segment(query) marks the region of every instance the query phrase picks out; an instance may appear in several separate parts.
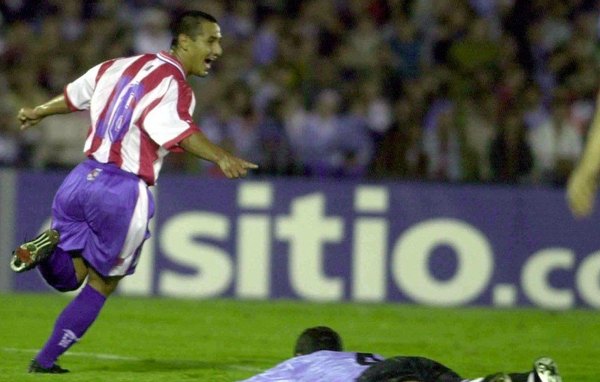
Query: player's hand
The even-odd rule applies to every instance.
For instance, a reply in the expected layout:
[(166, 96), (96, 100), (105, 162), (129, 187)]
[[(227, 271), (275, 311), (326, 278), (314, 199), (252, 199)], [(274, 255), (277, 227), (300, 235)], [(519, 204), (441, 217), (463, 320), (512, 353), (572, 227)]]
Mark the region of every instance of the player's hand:
[(18, 113), (17, 118), (20, 123), (20, 129), (25, 130), (41, 121), (43, 117), (39, 116), (34, 108), (21, 108)]
[(579, 218), (587, 216), (593, 211), (595, 198), (598, 185), (597, 180), (593, 173), (584, 169), (576, 169), (571, 175), (567, 184), (567, 201), (570, 209), (574, 216)]
[(236, 157), (232, 155), (226, 155), (217, 162), (218, 165), (227, 178), (239, 178), (247, 175), (248, 170), (257, 169), (258, 165), (244, 160), (240, 158)]

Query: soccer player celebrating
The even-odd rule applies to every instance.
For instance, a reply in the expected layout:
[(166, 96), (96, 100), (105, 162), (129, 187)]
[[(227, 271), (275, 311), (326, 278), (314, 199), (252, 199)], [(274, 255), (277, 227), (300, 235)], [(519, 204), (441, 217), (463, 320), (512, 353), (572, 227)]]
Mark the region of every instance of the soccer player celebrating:
[(148, 223), (153, 214), (153, 198), (147, 187), (155, 184), (165, 156), (170, 152), (185, 150), (200, 158), (216, 163), (228, 178), (239, 178), (258, 166), (230, 154), (207, 139), (192, 120), (195, 101), (193, 91), (185, 80), (190, 75), (207, 76), (212, 64), (222, 53), (220, 27), (214, 17), (201, 11), (189, 11), (179, 15), (172, 23), (173, 40), (170, 51), (110, 60), (99, 64), (65, 87), (64, 93), (39, 106), (21, 109), (17, 115), (23, 130), (36, 124), (45, 117), (84, 109), (90, 111), (91, 125), (84, 149), (87, 159), (72, 170), (56, 193), (52, 207), (52, 228), (36, 238), (21, 245), (14, 251), (10, 266), (15, 272), (23, 272), (37, 267), (45, 280), (58, 291), (74, 291), (87, 280), (82, 290), (60, 314), (49, 339), (28, 367), (30, 373), (63, 373), (67, 371), (56, 364), (57, 358), (80, 339), (98, 316), (106, 299), (115, 289), (122, 278), (134, 272), (141, 250), (142, 243), (149, 237)]
[(591, 125), (583, 155), (577, 166), (569, 178), (567, 186), (567, 197), (569, 206), (574, 216), (579, 217), (583, 217), (588, 215), (592, 212), (594, 205), (594, 201), (598, 185), (598, 175), (600, 172), (600, 93), (596, 103), (596, 111)]
[(465, 379), (447, 367), (437, 362), (427, 358), (410, 356), (397, 356), (386, 360), (380, 355), (368, 353), (344, 352), (340, 335), (328, 327), (320, 326), (307, 329), (303, 331), (297, 340), (294, 352), (295, 357), (291, 358), (262, 373), (240, 382), (294, 381), (299, 382), (346, 382), (350, 381), (365, 382), (561, 382), (555, 362), (548, 358), (541, 358), (535, 361), (532, 372), (520, 373), (495, 373), (485, 377), (474, 379)]

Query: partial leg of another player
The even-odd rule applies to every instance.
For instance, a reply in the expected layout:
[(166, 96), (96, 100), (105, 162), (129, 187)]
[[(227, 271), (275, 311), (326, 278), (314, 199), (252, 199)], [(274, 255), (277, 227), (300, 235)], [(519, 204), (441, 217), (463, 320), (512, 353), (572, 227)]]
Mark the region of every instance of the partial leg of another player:
[(548, 357), (542, 357), (534, 361), (533, 370), (528, 373), (513, 373), (509, 374), (511, 377), (513, 382), (562, 382), (562, 378), (560, 375), (556, 362), (552, 359)]
[(562, 379), (558, 371), (558, 368), (555, 361), (547, 357), (543, 357), (534, 361), (533, 367), (530, 372), (520, 373), (508, 373), (510, 374), (500, 373), (494, 374), (484, 378), (480, 378), (475, 380), (471, 380), (471, 382), (562, 382)]

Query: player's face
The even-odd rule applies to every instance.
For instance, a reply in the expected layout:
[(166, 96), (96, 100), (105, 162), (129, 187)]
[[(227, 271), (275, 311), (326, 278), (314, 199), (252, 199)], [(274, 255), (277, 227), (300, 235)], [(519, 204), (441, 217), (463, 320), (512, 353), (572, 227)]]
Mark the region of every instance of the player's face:
[(201, 25), (202, 32), (193, 40), (191, 42), (189, 49), (190, 49), (191, 63), (190, 74), (200, 76), (207, 76), (213, 62), (222, 55), (222, 49), (220, 43), (222, 37), (219, 25), (211, 22), (202, 22)]

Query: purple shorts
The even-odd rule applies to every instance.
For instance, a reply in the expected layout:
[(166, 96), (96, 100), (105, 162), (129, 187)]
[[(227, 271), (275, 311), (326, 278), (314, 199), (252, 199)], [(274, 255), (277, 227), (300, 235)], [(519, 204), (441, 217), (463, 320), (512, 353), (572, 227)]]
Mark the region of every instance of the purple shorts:
[(124, 171), (111, 164), (103, 164), (89, 158), (73, 169), (63, 182), (55, 196), (52, 207), (52, 228), (58, 230), (60, 234), (59, 247), (66, 251), (80, 251), (83, 257), (96, 271), (105, 276), (119, 276), (132, 274), (137, 264), (143, 242), (150, 237), (148, 223), (154, 212), (154, 203), (152, 195), (143, 181), (135, 175)]

